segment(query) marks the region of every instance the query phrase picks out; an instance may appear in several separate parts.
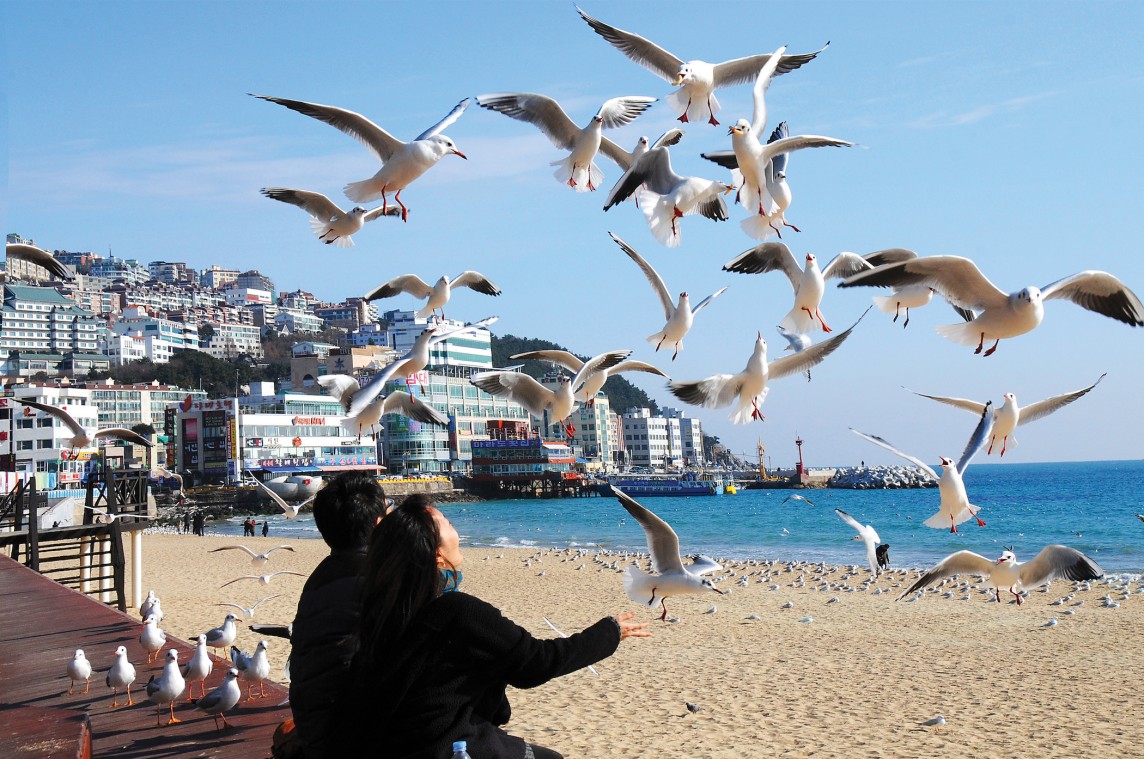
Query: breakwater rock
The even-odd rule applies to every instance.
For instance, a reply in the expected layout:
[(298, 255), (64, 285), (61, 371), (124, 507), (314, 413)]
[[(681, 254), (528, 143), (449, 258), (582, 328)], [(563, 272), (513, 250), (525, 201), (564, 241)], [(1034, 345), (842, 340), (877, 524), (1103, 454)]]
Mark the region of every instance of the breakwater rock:
[(896, 466), (876, 466), (874, 467), (854, 467), (838, 469), (834, 476), (829, 480), (827, 486), (833, 488), (860, 489), (888, 489), (937, 487), (937, 482), (916, 467)]

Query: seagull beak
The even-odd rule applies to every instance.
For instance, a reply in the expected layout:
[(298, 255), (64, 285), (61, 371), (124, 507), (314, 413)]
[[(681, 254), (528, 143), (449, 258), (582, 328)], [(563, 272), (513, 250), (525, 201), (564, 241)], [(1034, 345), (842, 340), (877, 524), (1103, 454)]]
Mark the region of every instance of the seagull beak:
[(717, 593), (721, 595), (725, 595), (725, 592), (711, 585), (711, 589)]
[(467, 156), (465, 154), (458, 150), (454, 149), (452, 152), (463, 159), (467, 160)]
[(677, 73), (674, 80), (670, 83), (674, 86), (678, 86), (682, 84), (684, 80), (683, 73)]
[(1002, 557), (998, 559), (997, 558), (996, 563), (998, 565), (1004, 562), (1005, 561), (1004, 557)]

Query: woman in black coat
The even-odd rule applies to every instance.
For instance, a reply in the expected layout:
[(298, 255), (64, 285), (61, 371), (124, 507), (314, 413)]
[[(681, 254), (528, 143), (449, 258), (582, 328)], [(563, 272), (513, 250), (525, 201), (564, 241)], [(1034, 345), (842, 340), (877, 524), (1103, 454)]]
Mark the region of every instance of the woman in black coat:
[(646, 623), (632, 623), (633, 612), (607, 617), (571, 637), (540, 640), (502, 615), (495, 606), (457, 590), (462, 560), (457, 531), (426, 496), (411, 496), (382, 520), (372, 537), (363, 581), (358, 655), (354, 659), (354, 682), (345, 695), (343, 736), (356, 756), (449, 758), (453, 741), (464, 740), (473, 759), (492, 757), (511, 759), (560, 759), (558, 752), (532, 745), (500, 728), (511, 717), (506, 685), (528, 689), (611, 656), (623, 638), (651, 636)]

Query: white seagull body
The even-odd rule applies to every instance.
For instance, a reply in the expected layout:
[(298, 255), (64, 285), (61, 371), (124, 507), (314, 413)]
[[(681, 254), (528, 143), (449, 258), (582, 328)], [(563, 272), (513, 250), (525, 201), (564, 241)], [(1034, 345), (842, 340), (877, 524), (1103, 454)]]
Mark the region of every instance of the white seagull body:
[[(574, 391), (573, 398), (580, 403), (591, 404), (610, 376), (629, 371), (639, 371), (658, 375), (670, 379), (666, 373), (656, 367), (641, 361), (628, 360), (609, 368), (601, 368), (584, 376), (581, 385)], [(576, 373), (580, 372), (585, 362), (567, 351), (557, 350), (540, 350), (511, 355), (510, 360), (537, 360), (550, 362)]]
[(260, 697), (265, 697), (264, 681), (270, 675), (270, 666), (267, 656), (268, 641), (260, 640), (253, 654), (248, 654), (232, 646), (231, 651), (231, 658), (238, 672), (239, 678), (248, 682), (248, 695), (247, 700), (253, 700), (253, 686), (258, 683), (260, 690)]
[(150, 590), (138, 609), (141, 619), (145, 619), (150, 616), (154, 616), (160, 622), (163, 616), (161, 609), (155, 614), (155, 608), (160, 605), (160, 600), (156, 595), (154, 590)]
[(569, 157), (552, 163), (558, 167), (554, 175), (558, 181), (571, 187), (577, 192), (594, 191), (600, 186), (604, 176), (594, 161), (599, 151), (621, 164), (626, 152), (610, 141), (603, 138), (602, 129), (622, 126), (631, 122), (650, 107), (656, 98), (636, 96), (618, 97), (607, 100), (584, 128), (577, 127), (556, 101), (546, 96), (532, 93), (496, 93), (478, 96), (477, 101), (479, 106), (534, 125), (540, 129), (556, 147), (570, 151)]
[(779, 271), (786, 275), (791, 284), (795, 299), (792, 308), (779, 324), (785, 329), (796, 334), (806, 334), (813, 330), (832, 331), (823, 318), (820, 308), (825, 289), (825, 280), (847, 277), (857, 272), (872, 269), (871, 265), (860, 256), (846, 252), (840, 253), (832, 259), (825, 269), (820, 269), (815, 254), (807, 253), (805, 268), (799, 266), (797, 259), (786, 245), (780, 241), (761, 244), (740, 254), (722, 267), (726, 271), (751, 274)]
[[(607, 371), (624, 361), (632, 352), (626, 350), (604, 353), (585, 361), (572, 380), (564, 375), (560, 375), (556, 390), (550, 390), (529, 375), (510, 371), (493, 371), (477, 373), (470, 377), (470, 383), (493, 396), (507, 398), (526, 407), (532, 415), (542, 419), (546, 411), (552, 422), (563, 421), (570, 416), (575, 406), (576, 393), (581, 391), (588, 378), (600, 371)], [(566, 428), (571, 436), (570, 428)]]
[(355, 246), (351, 236), (363, 228), (364, 224), (384, 216), (395, 217), (402, 215), (398, 207), (388, 208), (380, 207), (371, 211), (357, 205), (348, 212), (344, 211), (328, 198), (320, 193), (286, 188), (272, 187), (260, 189), (262, 194), (269, 198), (294, 205), (309, 213), (311, 227), (318, 239), (326, 244), (332, 244), (336, 247), (346, 248)]
[(247, 554), (251, 559), (251, 565), (256, 568), (264, 566), (270, 559), (273, 553), (278, 550), (286, 550), (292, 552), (295, 550), (292, 546), (286, 545), (280, 545), (270, 549), (263, 553), (258, 553), (243, 545), (239, 544), (235, 544), (212, 549), (208, 552), (217, 552), (227, 550), (240, 550)]
[(862, 540), (865, 546), (867, 561), (872, 573), (876, 578), (879, 573), (879, 567), (876, 554), (876, 547), (881, 541), (879, 535), (871, 525), (863, 525), (847, 513), (836, 508), (835, 513), (845, 522), (856, 530), (858, 534), (853, 540)]
[(645, 136), (641, 136), (632, 152), (628, 153), (617, 147), (618, 155), (612, 156), (623, 169), (625, 173), (617, 183), (617, 187), (622, 184), (631, 170), (650, 149), (662, 147), (666, 148), (676, 145), (682, 139), (684, 132), (678, 128), (674, 128), (667, 131), (653, 143)]
[(22, 261), (39, 266), (47, 270), (50, 274), (67, 281), (72, 281), (74, 277), (67, 267), (59, 261), (49, 252), (32, 245), (20, 243), (6, 243), (6, 258)]
[(280, 570), (272, 573), (260, 575), (244, 575), (229, 581), (219, 586), (221, 588), (243, 580), (257, 580), (263, 585), (269, 585), (274, 577), (281, 575), (306, 576), (305, 573), (292, 570)]
[(256, 609), (263, 603), (267, 601), (281, 596), (281, 594), (274, 594), (265, 597), (256, 602), (252, 607), (244, 607), (238, 604), (227, 602), (216, 603), (216, 606), (230, 607), (239, 610), (243, 615), (244, 619), (253, 619)]
[(90, 685), (90, 677), (92, 673), (92, 668), (89, 660), (87, 660), (82, 649), (77, 649), (74, 654), (72, 660), (69, 660), (67, 667), (67, 673), (70, 681), (68, 694), (72, 694), (76, 682), (81, 681), (85, 681), (85, 688), (82, 694), (88, 694)]
[(679, 247), (681, 240), (677, 220), (686, 215), (698, 214), (715, 221), (728, 220), (727, 208), (720, 194), (733, 190), (731, 186), (721, 182), (695, 177), (678, 175), (672, 168), (668, 147), (656, 147), (640, 157), (632, 167), (611, 190), (604, 207), (605, 211), (637, 192), (638, 205), (644, 214), (650, 230), (659, 242), (670, 248)]
[(159, 629), (157, 619), (153, 616), (148, 616), (143, 622), (143, 627), (139, 636), (139, 642), (144, 647), (147, 652), (147, 663), (151, 663), (155, 655), (166, 643), (167, 639), (167, 635), (163, 630)]
[(989, 437), (993, 426), (992, 402), (988, 402), (983, 409), (978, 424), (955, 467), (953, 460), (944, 456), (939, 458), (943, 469), (940, 477), (929, 465), (919, 459), (896, 448), (886, 440), (851, 428), (853, 432), (911, 462), (939, 484), (940, 504), (938, 512), (924, 521), (925, 526), (940, 529), (950, 525), (950, 532), (957, 532), (957, 525), (975, 517), (979, 526), (986, 526), (978, 515), (980, 508), (969, 502), (963, 479), (964, 472), (973, 458)]
[(116, 658), (105, 678), (106, 685), (113, 690), (113, 707), (119, 706), (117, 699), (118, 689), (126, 689), (128, 699), (127, 705), (133, 705), (130, 688), (136, 678), (136, 670), (127, 657), (127, 649), (123, 646), (118, 646), (115, 652)]
[(1052, 299), (1067, 299), (1086, 309), (1134, 326), (1144, 326), (1144, 307), (1137, 295), (1113, 275), (1100, 271), (1086, 271), (1066, 277), (1041, 288), (1030, 286), (1008, 294), (995, 287), (970, 259), (954, 256), (934, 256), (913, 259), (855, 274), (841, 283), (839, 287), (921, 285), (931, 287), (955, 306), (974, 312), (974, 317), (965, 323), (938, 326), (937, 333), (961, 345), (976, 345), (975, 353), (981, 353), (986, 342), (993, 341), (993, 346), (983, 352), (987, 357), (995, 351), (1000, 340), (1018, 336), (1033, 330), (1042, 322), (1044, 314), (1043, 302)]
[(1097, 579), (1103, 576), (1103, 571), (1096, 563), (1076, 549), (1062, 545), (1045, 546), (1030, 562), (1018, 563), (1012, 551), (1006, 549), (995, 562), (970, 551), (960, 551), (947, 557), (925, 573), (909, 588), (900, 595), (898, 600), (946, 577), (957, 574), (972, 574), (986, 578), (995, 591), (996, 600), (1000, 602), (1001, 589), (1007, 589), (1015, 598), (1018, 605), (1022, 602), (1020, 594), (1021, 589), (1030, 590), (1056, 579), (1077, 581)]
[(127, 428), (106, 428), (91, 432), (84, 429), (65, 409), (38, 402), (16, 398), (10, 400), (41, 411), (59, 420), (74, 434), (68, 443), (70, 448), (83, 448), (92, 445), (97, 438), (112, 438), (151, 448), (153, 444), (141, 435)]
[(414, 313), (415, 318), (425, 318), (440, 310), (444, 319), (443, 307), (450, 301), (453, 288), (466, 287), (480, 293), (492, 296), (499, 296), (502, 292), (493, 282), (478, 272), (469, 270), (452, 279), (443, 275), (431, 286), (414, 274), (400, 275), (378, 286), (364, 296), (364, 300), (368, 301), (395, 296), (401, 293), (407, 293), (419, 299), (427, 299), (426, 304)]
[(226, 650), (232, 645), (237, 635), (237, 626), (236, 628), (237, 617), (233, 614), (228, 613), (226, 616), (222, 625), (206, 632), (203, 637), (207, 646), (213, 648), (220, 648)]
[(221, 718), (223, 727), (233, 727), (225, 720), (225, 712), (235, 707), (241, 698), (241, 688), (237, 681), (239, 673), (237, 669), (232, 668), (227, 671), (223, 683), (195, 702), (195, 708), (213, 717), (215, 721), (216, 731), (221, 730), (217, 721)]
[(157, 723), (160, 724), (161, 708), (164, 704), (169, 706), (170, 716), (167, 725), (182, 722), (174, 716), (173, 710), (174, 704), (185, 688), (185, 682), (178, 664), (178, 650), (170, 649), (167, 654), (166, 659), (162, 673), (158, 677), (152, 676), (146, 686), (147, 698), (156, 705)]
[[(287, 519), (292, 519), (296, 517), (302, 508), (309, 504), (316, 496), (312, 496), (297, 504), (289, 504), (281, 497), (257, 478), (253, 478), (254, 482), (262, 492), (270, 497), (282, 510)], [(252, 565), (256, 567), (262, 567), (270, 557), (270, 553), (277, 549), (272, 549), (264, 554), (256, 554), (249, 549), (245, 549), (252, 555)], [(243, 546), (233, 546), (229, 548), (246, 548)], [(323, 378), (319, 377), (319, 385)], [(260, 561), (259, 557), (266, 557)]]
[(743, 371), (737, 374), (719, 374), (697, 381), (672, 381), (666, 386), (676, 397), (689, 404), (711, 408), (720, 408), (733, 405), (729, 418), (734, 424), (747, 424), (754, 420), (762, 421), (764, 417), (760, 408), (768, 392), (767, 381), (803, 372), (822, 361), (842, 344), (861, 320), (861, 316), (851, 327), (835, 336), (798, 353), (768, 362), (766, 341), (758, 334), (753, 352)]
[(354, 202), (367, 202), (379, 199), (383, 201), (382, 214), (388, 214), (388, 193), (394, 193), (394, 199), (400, 207), (403, 221), (407, 220), (408, 209), (400, 200), (400, 192), (445, 156), (451, 154), (466, 158), (456, 147), (452, 139), (443, 134), (443, 130), (456, 121), (468, 106), (469, 99), (462, 100), (439, 122), (408, 143), (397, 139), (360, 114), (332, 106), (251, 94), (255, 97), (278, 104), (329, 124), (357, 140), (372, 151), (383, 164), (382, 168), (370, 179), (348, 184), (344, 189), (347, 197)]
[[(721, 108), (713, 92), (717, 88), (751, 81), (772, 56), (766, 54), (750, 56), (714, 64), (699, 60), (685, 61), (643, 37), (600, 22), (577, 8), (578, 13), (597, 33), (635, 63), (640, 64), (671, 84), (681, 88), (667, 96), (667, 101), (679, 114), (679, 121), (684, 122), (706, 119), (711, 125), (718, 125), (715, 115)], [(811, 54), (783, 55), (776, 65), (776, 73), (781, 74), (795, 69), (814, 59), (824, 48)]]
[(213, 661), (209, 654), (205, 635), (199, 635), (194, 638), (196, 645), (195, 651), (182, 670), (182, 674), (187, 684), (188, 702), (192, 694), (194, 682), (200, 682), (200, 694), (205, 696), (205, 680), (211, 673), (213, 669)]
[[(1013, 393), (1005, 393), (1002, 405), (994, 411), (994, 423), (987, 454), (991, 454), (995, 445), (1000, 440), (999, 456), (1003, 456), (1007, 448), (1018, 443), (1012, 435), (1016, 427), (1035, 421), (1051, 414), (1078, 399), (1094, 389), (1106, 375), (1102, 374), (1098, 380), (1086, 388), (1052, 397), (1020, 408)], [(965, 410), (977, 415), (983, 413), (985, 404), (965, 399), (914, 393), (917, 395)]]
[(691, 307), (688, 292), (681, 292), (677, 304), (672, 301), (671, 295), (661, 276), (647, 261), (615, 234), (609, 232), (610, 236), (619, 246), (641, 269), (661, 303), (666, 320), (664, 327), (658, 332), (648, 337), (647, 341), (656, 344), (656, 352), (665, 344), (674, 345), (673, 362), (683, 347), (683, 339), (689, 332), (693, 324), (694, 317), (697, 313), (725, 291), (725, 287), (708, 296), (695, 305)]
[(666, 598), (675, 595), (704, 592), (709, 589), (723, 595), (704, 575), (722, 568), (719, 564), (706, 557), (697, 556), (689, 566), (684, 566), (680, 554), (679, 538), (670, 525), (622, 491), (613, 487), (612, 491), (626, 510), (641, 526), (645, 532), (654, 574), (645, 573), (633, 565), (628, 567), (624, 576), (624, 590), (632, 601), (652, 607), (658, 599), (663, 611), (660, 620), (666, 620)]
[[(377, 373), (368, 383), (353, 392), (347, 410), (348, 416), (355, 419), (364, 428), (363, 420), (368, 420), (372, 414), (366, 413), (369, 406), (374, 403), (388, 382), (395, 377), (412, 375), (423, 370), (430, 360), (430, 349), (435, 345), (452, 337), (463, 335), (467, 331), (487, 326), (497, 321), (497, 317), (489, 317), (479, 321), (462, 325), (429, 326), (417, 337), (409, 351)], [(398, 411), (408, 416), (412, 408), (412, 400), (407, 401), (399, 396), (391, 405), (377, 410), (378, 418), (387, 413)], [(424, 418), (419, 420), (440, 424), (439, 418), (445, 418), (434, 409), (430, 412), (425, 412)]]

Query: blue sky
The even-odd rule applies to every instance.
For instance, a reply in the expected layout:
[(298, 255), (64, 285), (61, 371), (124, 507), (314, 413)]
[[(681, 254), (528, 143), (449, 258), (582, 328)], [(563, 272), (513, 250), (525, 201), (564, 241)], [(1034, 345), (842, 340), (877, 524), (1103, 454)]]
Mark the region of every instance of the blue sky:
[[(276, 185), (321, 191), (348, 208), (340, 187), (377, 171), (372, 153), (327, 125), (254, 98), (248, 92), (337, 105), (362, 113), (401, 139), (412, 139), (464, 97), (500, 91), (533, 91), (554, 97), (581, 124), (610, 96), (650, 94), (662, 102), (611, 137), (629, 149), (641, 133), (654, 137), (676, 123), (662, 99), (673, 88), (617, 52), (579, 19), (571, 3), (9, 2), (2, 4), (7, 146), (6, 228), (47, 247), (262, 270), (283, 289), (303, 288), (335, 301), (407, 271), (428, 278), (475, 267), (502, 286), (501, 299), (461, 292), (448, 313), (465, 319), (500, 314), (499, 332), (549, 338), (585, 355), (626, 347), (682, 380), (741, 370), (761, 329), (774, 355), (783, 347), (774, 327), (792, 303), (789, 285), (779, 274), (747, 276), (721, 272), (722, 264), (755, 244), (740, 230), (741, 207), (723, 225), (688, 216), (679, 249), (660, 247), (631, 203), (602, 213), (606, 191), (622, 172), (603, 158), (604, 192), (577, 194), (553, 180), (548, 162), (564, 157), (534, 127), (473, 106), (447, 132), (471, 160), (448, 157), (403, 193), (409, 224), (382, 219), (364, 228), (350, 251), (321, 246), (311, 234), (303, 211), (259, 196), (258, 188)], [(1144, 97), (1144, 63), (1138, 39), (1144, 7), (1126, 2), (907, 3), (901, 2), (792, 3), (585, 2), (586, 13), (655, 41), (685, 59), (723, 60), (786, 46), (793, 53), (831, 47), (805, 68), (776, 79), (768, 93), (769, 124), (787, 120), (793, 133), (825, 134), (858, 142), (858, 149), (805, 151), (792, 157), (788, 176), (795, 197), (787, 217), (804, 231), (783, 237), (798, 258), (813, 251), (824, 264), (842, 249), (863, 253), (887, 247), (971, 257), (1002, 290), (1045, 284), (1083, 269), (1104, 269), (1144, 294), (1138, 221), (1144, 200), (1144, 150), (1137, 140)], [(1144, 332), (1054, 300), (1039, 330), (1006, 342), (987, 360), (933, 333), (953, 315), (942, 303), (916, 311), (907, 330), (872, 311), (846, 344), (813, 371), (812, 383), (795, 377), (774, 381), (764, 407), (766, 422), (734, 428), (721, 410), (692, 410), (734, 450), (752, 452), (761, 436), (774, 465), (791, 463), (799, 433), (811, 464), (890, 462), (890, 456), (846, 431), (849, 426), (882, 436), (927, 460), (960, 453), (975, 422), (969, 415), (910, 395), (901, 389), (994, 401), (1013, 391), (1022, 405), (1088, 385), (1106, 370), (1110, 375), (1090, 397), (1021, 431), (1004, 462), (1142, 458)], [(608, 230), (621, 236), (660, 269), (671, 291), (705, 295), (726, 284), (730, 290), (701, 314), (675, 363), (643, 340), (662, 326), (662, 312), (641, 274), (608, 238)], [(672, 156), (679, 172), (726, 179), (726, 172), (697, 154), (731, 147), (725, 129), (692, 123)], [(836, 329), (853, 323), (877, 291), (828, 288), (822, 311)], [(724, 125), (751, 113), (750, 87), (719, 90)], [(628, 375), (662, 402), (673, 403), (659, 382)], [(412, 305), (400, 298), (378, 304), (385, 309)]]

